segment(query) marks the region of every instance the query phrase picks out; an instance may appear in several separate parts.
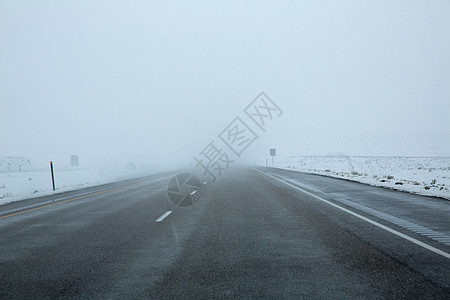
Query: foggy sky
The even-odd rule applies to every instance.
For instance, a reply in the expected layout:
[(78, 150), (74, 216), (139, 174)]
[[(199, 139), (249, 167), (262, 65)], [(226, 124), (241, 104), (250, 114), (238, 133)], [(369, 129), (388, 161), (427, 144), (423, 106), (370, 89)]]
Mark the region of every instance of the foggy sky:
[(263, 163), (271, 146), (277, 148), (279, 157), (294, 155), (320, 155), (344, 152), (353, 155), (379, 155), (450, 156), (450, 1), (423, 1), (179, 1), (0, 1), (0, 156), (27, 156), (35, 166), (46, 165), (50, 159), (67, 165), (71, 154), (78, 154), (83, 165), (130, 162), (165, 165), (170, 161), (186, 165), (236, 117), (243, 115), (243, 110), (262, 90), (285, 111), (248, 149), (241, 158), (245, 161)]

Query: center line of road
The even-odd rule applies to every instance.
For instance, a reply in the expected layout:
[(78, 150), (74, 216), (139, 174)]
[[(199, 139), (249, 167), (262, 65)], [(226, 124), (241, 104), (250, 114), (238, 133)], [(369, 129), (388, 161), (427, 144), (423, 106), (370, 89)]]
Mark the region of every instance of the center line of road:
[(48, 207), (73, 201), (85, 198), (92, 196), (101, 194), (116, 190), (135, 185), (142, 183), (143, 182), (137, 182), (139, 183), (134, 183), (122, 186), (115, 188), (109, 189), (102, 191), (93, 193), (70, 199), (53, 203), (52, 204), (44, 205), (34, 208), (10, 214), (4, 216), (0, 216), (0, 219), (2, 219), (18, 215)]
[(256, 169), (253, 169), (258, 172), (276, 180), (285, 184), (304, 193), (332, 206), (363, 220), (380, 228), (391, 233), (411, 242), (417, 245), (449, 259), (450, 259), (450, 254), (432, 246), (418, 240), (375, 221), (361, 215), (343, 207), (320, 197), (309, 192), (292, 184), (278, 178), (269, 174)]
[(157, 223), (161, 222), (173, 212), (169, 210), (170, 211), (168, 211), (161, 216), (156, 220), (155, 221), (155, 222), (159, 222)]

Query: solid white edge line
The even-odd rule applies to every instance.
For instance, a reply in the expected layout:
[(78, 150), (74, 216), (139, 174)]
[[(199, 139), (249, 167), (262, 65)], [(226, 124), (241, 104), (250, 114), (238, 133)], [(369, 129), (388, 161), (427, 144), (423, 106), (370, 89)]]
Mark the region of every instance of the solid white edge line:
[(157, 223), (161, 222), (173, 212), (169, 210), (170, 211), (168, 211), (161, 216), (156, 220), (155, 221), (155, 222), (159, 222)]
[(323, 202), (335, 207), (354, 216), (363, 220), (380, 228), (400, 237), (435, 253), (447, 258), (450, 259), (450, 254), (427, 244), (395, 230), (393, 229), (354, 212), (338, 205), (313, 194), (294, 185), (284, 181), (276, 177), (256, 169), (253, 169), (265, 175), (292, 187)]

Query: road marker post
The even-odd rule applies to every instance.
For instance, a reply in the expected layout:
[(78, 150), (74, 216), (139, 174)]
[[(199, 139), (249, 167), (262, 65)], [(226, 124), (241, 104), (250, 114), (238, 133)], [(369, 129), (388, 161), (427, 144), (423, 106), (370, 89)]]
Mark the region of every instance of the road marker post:
[(53, 163), (54, 162), (50, 161), (50, 167), (51, 171), (52, 183), (53, 191), (55, 191), (55, 187), (54, 174), (53, 167)]

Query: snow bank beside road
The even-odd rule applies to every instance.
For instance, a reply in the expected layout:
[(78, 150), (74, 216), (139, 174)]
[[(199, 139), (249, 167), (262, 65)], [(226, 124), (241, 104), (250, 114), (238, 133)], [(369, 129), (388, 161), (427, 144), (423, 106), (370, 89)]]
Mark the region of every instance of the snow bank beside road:
[(47, 195), (57, 192), (63, 192), (117, 181), (137, 177), (148, 175), (157, 172), (146, 169), (109, 169), (91, 170), (85, 169), (61, 170), (55, 169), (55, 181), (56, 191), (52, 192), (52, 186), (50, 170), (18, 172), (8, 172), (0, 173), (0, 205), (29, 198)]
[(351, 156), (294, 156), (278, 162), (276, 167), (292, 170), (346, 179), (377, 186), (381, 186), (424, 195), (441, 197), (450, 200), (450, 157), (373, 157)]

